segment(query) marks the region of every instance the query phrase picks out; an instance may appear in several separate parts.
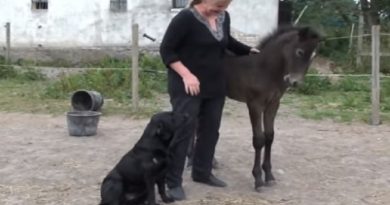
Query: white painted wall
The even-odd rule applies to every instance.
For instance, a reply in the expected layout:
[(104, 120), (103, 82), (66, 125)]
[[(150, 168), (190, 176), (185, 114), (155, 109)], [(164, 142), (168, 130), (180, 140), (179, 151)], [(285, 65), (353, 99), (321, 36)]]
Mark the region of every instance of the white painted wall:
[(231, 4), (228, 9), (231, 16), (231, 27), (241, 32), (249, 34), (253, 34), (261, 36), (265, 36), (271, 32), (275, 29), (278, 23), (278, 10), (279, 0), (233, 0)]
[[(49, 9), (45, 11), (35, 11), (31, 9), (31, 0), (0, 0), (0, 46), (5, 46), (5, 22), (11, 22), (12, 47), (36, 47), (41, 44), (44, 47), (74, 47), (107, 46), (123, 45), (131, 43), (131, 28), (132, 22), (139, 23), (140, 35), (144, 33), (157, 38), (157, 43), (161, 41), (162, 36), (170, 20), (178, 11), (171, 11), (171, 0), (128, 0), (128, 11), (123, 13), (114, 13), (109, 10), (110, 0), (49, 0)], [(251, 34), (258, 34), (262, 36), (266, 34), (276, 27), (277, 23), (278, 0), (234, 0), (228, 9), (232, 17), (232, 27), (241, 32)], [(154, 44), (150, 40), (140, 37), (140, 45), (147, 45)]]

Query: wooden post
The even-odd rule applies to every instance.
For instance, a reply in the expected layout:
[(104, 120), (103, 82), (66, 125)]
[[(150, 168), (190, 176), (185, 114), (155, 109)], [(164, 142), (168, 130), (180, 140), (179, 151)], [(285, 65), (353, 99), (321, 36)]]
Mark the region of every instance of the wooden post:
[(390, 34), (389, 32), (387, 36), (388, 37), (387, 41), (388, 39), (387, 43), (388, 41), (388, 47), (386, 48), (390, 48)]
[(355, 26), (355, 25), (353, 22), (351, 29), (350, 37), (349, 42), (349, 48), (348, 53), (351, 53), (352, 49), (353, 42), (353, 38)]
[(306, 10), (308, 7), (308, 5), (305, 5), (305, 6), (301, 11), (299, 15), (295, 21), (294, 20), (294, 25), (298, 24), (298, 23)]
[(361, 67), (362, 65), (362, 59), (361, 55), (363, 48), (363, 44), (364, 26), (364, 21), (362, 13), (360, 13), (359, 16), (358, 29), (357, 46), (356, 59), (356, 63), (357, 67)]
[(380, 26), (375, 24), (372, 28), (372, 74), (371, 72), (372, 90), (371, 97), (372, 105), (371, 124), (374, 125), (379, 125), (380, 123), (380, 69)]
[(7, 64), (10, 64), (11, 62), (10, 56), (11, 44), (11, 37), (10, 24), (8, 21), (5, 26), (6, 28), (6, 60)]
[(139, 55), (138, 38), (139, 40), (138, 33), (138, 24), (133, 24), (132, 27), (132, 75), (132, 105), (134, 110), (138, 110), (139, 98), (139, 92), (138, 94), (139, 88), (139, 67), (138, 63), (139, 59)]

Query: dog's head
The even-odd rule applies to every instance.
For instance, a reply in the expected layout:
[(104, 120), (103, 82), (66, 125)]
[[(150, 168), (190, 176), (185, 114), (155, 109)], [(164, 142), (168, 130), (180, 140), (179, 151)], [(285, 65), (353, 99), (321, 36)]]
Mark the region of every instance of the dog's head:
[(167, 145), (171, 142), (177, 129), (185, 124), (189, 121), (189, 117), (186, 115), (173, 112), (161, 112), (152, 116), (150, 123), (149, 122), (150, 135), (155, 136), (157, 137)]

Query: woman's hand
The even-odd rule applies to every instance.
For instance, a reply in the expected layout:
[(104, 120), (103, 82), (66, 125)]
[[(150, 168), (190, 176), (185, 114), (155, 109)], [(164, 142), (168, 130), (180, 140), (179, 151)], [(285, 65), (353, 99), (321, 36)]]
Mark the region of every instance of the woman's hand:
[(261, 51), (256, 48), (252, 47), (250, 50), (250, 54), (254, 54), (261, 53), (259, 52)]
[(191, 73), (190, 72), (183, 76), (182, 77), (184, 83), (185, 91), (186, 93), (192, 96), (198, 95), (200, 92), (200, 83), (197, 77)]
[(197, 77), (191, 73), (189, 69), (184, 65), (183, 65), (181, 61), (177, 61), (170, 64), (170, 67), (175, 71), (181, 76), (184, 83), (185, 91), (188, 94), (192, 96), (198, 95), (200, 92), (200, 83)]

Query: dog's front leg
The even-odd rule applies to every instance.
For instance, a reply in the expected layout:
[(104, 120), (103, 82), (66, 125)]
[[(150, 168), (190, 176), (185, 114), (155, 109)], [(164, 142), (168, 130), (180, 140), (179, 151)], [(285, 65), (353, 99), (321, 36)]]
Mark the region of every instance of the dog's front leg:
[(165, 180), (165, 176), (158, 178), (157, 181), (158, 190), (162, 200), (165, 203), (170, 203), (174, 202), (174, 199), (171, 197), (167, 196), (166, 192), (165, 183), (166, 185)]
[(159, 205), (156, 202), (155, 191), (154, 187), (155, 181), (155, 179), (150, 176), (149, 177), (145, 177), (145, 179), (147, 190), (148, 198), (147, 202), (148, 200), (148, 205)]
[(156, 176), (153, 175), (152, 166), (153, 168), (153, 163), (145, 163), (144, 162), (143, 167), (145, 171), (144, 176), (144, 180), (146, 185), (147, 193), (148, 197), (147, 198), (148, 205), (158, 205), (156, 202), (155, 191), (155, 187), (154, 187), (156, 180)]

